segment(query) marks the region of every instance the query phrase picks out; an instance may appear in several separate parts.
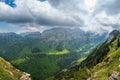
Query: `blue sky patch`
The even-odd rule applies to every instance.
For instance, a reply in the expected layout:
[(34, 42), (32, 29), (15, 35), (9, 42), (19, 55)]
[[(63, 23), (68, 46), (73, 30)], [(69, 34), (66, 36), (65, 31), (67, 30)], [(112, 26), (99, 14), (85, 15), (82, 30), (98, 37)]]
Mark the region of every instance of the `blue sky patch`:
[(47, 1), (45, 0), (39, 0), (42, 2)]
[(16, 4), (13, 2), (16, 0), (0, 0), (0, 2), (3, 2), (8, 5), (12, 7), (16, 7)]
[(21, 28), (23, 27), (17, 26), (16, 25), (14, 26), (6, 22), (0, 22), (0, 30), (12, 32), (15, 32), (23, 29)]

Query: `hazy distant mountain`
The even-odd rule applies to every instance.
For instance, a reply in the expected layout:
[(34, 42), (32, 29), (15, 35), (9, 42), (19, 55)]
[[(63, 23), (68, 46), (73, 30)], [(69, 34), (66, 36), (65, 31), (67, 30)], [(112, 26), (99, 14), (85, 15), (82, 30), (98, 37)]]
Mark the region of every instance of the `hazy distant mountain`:
[(27, 38), (36, 39), (41, 39), (41, 33), (39, 32), (32, 32), (30, 33), (23, 37)]
[(54, 29), (47, 30), (42, 33), (42, 37), (49, 41), (58, 41), (67, 40), (71, 40), (81, 38), (84, 36), (85, 36), (86, 33), (83, 31), (79, 29), (75, 29), (63, 28), (52, 28)]

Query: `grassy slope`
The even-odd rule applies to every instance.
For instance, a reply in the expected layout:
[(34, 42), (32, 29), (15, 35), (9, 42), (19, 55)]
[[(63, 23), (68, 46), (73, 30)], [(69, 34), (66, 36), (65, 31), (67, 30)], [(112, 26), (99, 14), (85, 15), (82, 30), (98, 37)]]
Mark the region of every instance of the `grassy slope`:
[[(98, 80), (104, 80), (108, 79), (108, 74), (110, 74), (114, 72), (112, 71), (120, 72), (120, 68), (118, 67), (120, 64), (119, 57), (120, 59), (120, 48), (117, 49), (116, 45), (117, 47), (116, 43), (117, 45), (117, 40), (116, 40), (111, 44), (113, 45), (109, 46), (110, 50), (108, 54), (101, 63), (100, 63), (93, 68), (92, 71), (93, 75), (92, 73), (92, 78)], [(118, 80), (120, 80), (120, 74), (118, 77)]]
[(9, 62), (7, 62), (2, 58), (0, 58), (0, 79), (3, 80), (19, 80), (20, 76), (21, 78), (22, 72), (13, 67)]
[[(82, 66), (81, 68), (78, 66), (72, 67), (74, 68), (69, 71), (65, 72), (64, 72), (57, 76), (56, 75), (56, 80), (88, 80), (86, 79), (91, 78), (91, 80), (107, 80), (109, 78), (108, 75), (113, 73), (115, 70), (115, 72), (119, 72), (119, 74), (117, 78), (119, 79), (117, 80), (120, 80), (120, 68), (118, 67), (120, 64), (120, 59), (119, 61), (120, 57), (120, 37), (116, 38), (115, 40), (113, 40), (111, 44), (108, 45), (110, 46), (105, 46), (104, 44), (100, 46), (98, 46), (97, 51), (95, 50), (94, 54), (90, 55), (91, 56), (86, 59), (88, 60), (83, 61), (81, 65)], [(105, 48), (100, 48), (103, 47)]]
[[(74, 72), (73, 74), (73, 78), (69, 79), (72, 80), (85, 80), (89, 78), (91, 78), (93, 80), (107, 80), (108, 78), (108, 74), (110, 74), (114, 72), (114, 71), (119, 72), (120, 72), (120, 68), (117, 67), (120, 65), (119, 57), (120, 59), (120, 48), (117, 47), (118, 43), (117, 42), (117, 38), (116, 40), (112, 42), (112, 43), (109, 47), (110, 51), (108, 52), (107, 56), (104, 57), (102, 62), (101, 62), (95, 66), (93, 68), (89, 69), (86, 67), (83, 68), (78, 71)], [(120, 80), (120, 74), (118, 77), (118, 80)]]

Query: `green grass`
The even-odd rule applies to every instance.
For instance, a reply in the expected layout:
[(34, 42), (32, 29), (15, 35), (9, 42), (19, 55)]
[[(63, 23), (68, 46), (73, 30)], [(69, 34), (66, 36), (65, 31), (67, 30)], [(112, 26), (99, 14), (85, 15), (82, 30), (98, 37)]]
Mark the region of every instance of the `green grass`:
[(66, 49), (65, 49), (61, 51), (54, 51), (48, 52), (48, 55), (59, 55), (68, 54), (70, 52)]
[(21, 78), (22, 72), (13, 67), (10, 63), (6, 62), (4, 59), (0, 58), (0, 80), (19, 80), (20, 76)]
[[(13, 62), (16, 62), (12, 64), (14, 64), (17, 66), (19, 66), (17, 67), (23, 71), (30, 73), (32, 76), (33, 80), (43, 80), (48, 77), (52, 76), (53, 74), (59, 70), (59, 65), (58, 67), (56, 60), (59, 58), (56, 56), (51, 56), (45, 55), (47, 56), (42, 57), (39, 55), (36, 55), (29, 57), (29, 59), (23, 60), (25, 59), (21, 60), (23, 59), (19, 60)], [(20, 60), (20, 64), (18, 64), (19, 62)], [(17, 63), (18, 65), (15, 64)]]
[[(120, 48), (117, 47), (117, 43), (118, 45), (117, 40), (117, 39), (113, 42), (111, 42), (113, 43), (109, 46), (110, 50), (108, 54), (104, 59), (102, 63), (100, 63), (93, 68), (92, 73), (92, 77), (97, 80), (107, 80), (108, 78), (108, 74), (111, 74), (113, 71), (120, 72), (120, 68), (118, 68), (118, 65), (120, 65), (120, 60), (119, 62), (120, 54)], [(120, 79), (120, 74), (118, 77), (118, 80)], [(95, 75), (94, 77), (95, 73), (97, 73), (96, 76)]]
[(12, 64), (14, 64), (18, 65), (25, 62), (27, 60), (25, 58), (21, 58), (16, 60), (11, 61)]
[[(108, 75), (110, 72), (110, 74), (114, 71), (120, 72), (120, 68), (119, 70), (118, 65), (120, 65), (119, 56), (120, 58), (119, 54), (120, 56), (120, 48), (115, 52), (111, 53), (111, 55), (107, 55), (111, 58), (109, 60), (111, 61), (107, 62), (103, 62), (94, 67), (93, 72), (94, 74), (91, 76), (97, 80), (107, 80), (108, 79)], [(97, 71), (97, 76), (94, 77), (94, 75)], [(120, 79), (120, 78), (119, 77), (119, 79)]]
[(80, 63), (84, 60), (86, 59), (84, 57), (79, 59), (78, 58), (77, 62)]

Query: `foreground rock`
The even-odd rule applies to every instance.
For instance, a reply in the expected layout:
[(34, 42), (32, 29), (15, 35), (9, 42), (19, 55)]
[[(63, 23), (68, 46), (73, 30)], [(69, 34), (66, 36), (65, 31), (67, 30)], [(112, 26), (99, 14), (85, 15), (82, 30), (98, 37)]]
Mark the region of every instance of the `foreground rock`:
[(30, 75), (31, 77), (31, 75), (25, 72), (23, 72), (22, 77), (21, 75), (20, 80), (31, 80)]
[(115, 72), (115, 71), (110, 75), (109, 80), (119, 80), (117, 78), (119, 74), (119, 72)]

